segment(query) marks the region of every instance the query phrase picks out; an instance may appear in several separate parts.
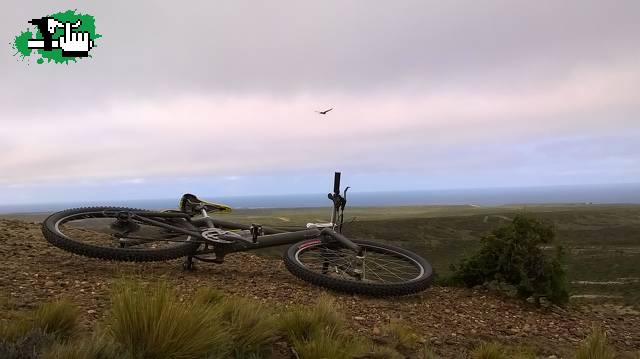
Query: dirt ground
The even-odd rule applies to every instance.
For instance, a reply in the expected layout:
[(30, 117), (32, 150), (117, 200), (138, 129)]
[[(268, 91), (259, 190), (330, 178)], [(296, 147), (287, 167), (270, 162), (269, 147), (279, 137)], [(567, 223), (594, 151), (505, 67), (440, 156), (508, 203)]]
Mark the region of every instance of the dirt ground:
[[(112, 283), (124, 277), (146, 282), (164, 280), (172, 284), (187, 301), (199, 287), (213, 287), (226, 293), (250, 297), (264, 301), (278, 311), (286, 311), (288, 306), (295, 304), (309, 304), (325, 290), (297, 279), (286, 270), (282, 262), (245, 253), (228, 256), (224, 264), (197, 263), (197, 271), (183, 272), (181, 260), (139, 264), (101, 261), (70, 254), (48, 244), (42, 236), (38, 224), (0, 218), (0, 321), (12, 320), (17, 313), (58, 297), (68, 297), (82, 308), (84, 325), (87, 329), (105, 313), (109, 306), (109, 294)], [(518, 299), (508, 298), (481, 290), (471, 290), (435, 286), (420, 294), (396, 298), (381, 299), (330, 292), (337, 299), (351, 326), (363, 335), (371, 335), (392, 318), (401, 318), (411, 324), (435, 352), (445, 357), (456, 357), (483, 341), (495, 340), (511, 345), (527, 345), (536, 349), (540, 355), (566, 357), (595, 325), (604, 327), (619, 353), (632, 353), (640, 350), (640, 314), (607, 311), (593, 311), (585, 308), (557, 309), (540, 309)]]

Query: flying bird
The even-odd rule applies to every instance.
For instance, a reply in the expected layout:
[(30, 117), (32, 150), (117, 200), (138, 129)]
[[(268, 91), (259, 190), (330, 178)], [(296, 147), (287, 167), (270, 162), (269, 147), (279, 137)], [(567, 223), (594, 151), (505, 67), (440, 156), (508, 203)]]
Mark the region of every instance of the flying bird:
[(324, 111), (315, 111), (318, 113), (324, 115), (328, 113), (330, 111), (334, 109), (332, 108), (329, 109)]

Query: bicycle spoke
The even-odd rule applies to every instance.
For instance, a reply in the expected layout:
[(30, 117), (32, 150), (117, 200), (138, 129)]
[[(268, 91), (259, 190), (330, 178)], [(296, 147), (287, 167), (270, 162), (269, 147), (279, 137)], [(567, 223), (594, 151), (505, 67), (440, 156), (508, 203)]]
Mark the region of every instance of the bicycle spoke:
[(364, 259), (356, 259), (356, 253), (349, 249), (342, 247), (331, 247), (326, 243), (304, 249), (299, 256), (299, 261), (308, 268), (322, 273), (329, 276), (336, 276), (350, 280), (361, 280), (374, 282), (387, 283), (403, 282), (411, 280), (421, 275), (420, 269), (415, 263), (399, 254), (377, 249), (373, 247), (365, 247), (363, 251)]

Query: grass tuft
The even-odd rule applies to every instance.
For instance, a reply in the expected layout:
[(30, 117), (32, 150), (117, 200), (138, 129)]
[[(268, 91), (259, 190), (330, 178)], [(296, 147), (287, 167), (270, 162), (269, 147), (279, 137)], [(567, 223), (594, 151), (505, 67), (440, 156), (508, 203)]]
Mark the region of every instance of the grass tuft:
[(292, 344), (297, 354), (300, 359), (324, 359), (328, 358), (335, 359), (349, 359), (361, 357), (368, 352), (370, 347), (367, 342), (356, 336), (351, 336), (347, 337), (341, 333), (330, 329), (324, 329), (312, 332), (310, 336), (306, 338), (299, 337), (292, 340)]
[(599, 328), (593, 328), (591, 333), (584, 339), (574, 356), (575, 359), (612, 359), (616, 357), (615, 351), (607, 342), (607, 337), (605, 332)]
[(66, 299), (62, 299), (54, 302), (42, 304), (36, 308), (32, 315), (33, 327), (41, 330), (45, 333), (54, 335), (56, 338), (65, 339), (69, 338), (76, 332), (78, 327), (79, 311), (75, 305)]
[(246, 358), (251, 356), (258, 357), (262, 357), (271, 351), (273, 342), (278, 338), (279, 330), (272, 314), (268, 312), (264, 306), (259, 302), (243, 298), (230, 298), (221, 299), (215, 307), (219, 314), (221, 320), (229, 329), (229, 333), (232, 338), (232, 354), (237, 358)]
[(212, 356), (224, 357), (230, 345), (230, 338), (226, 330), (216, 319), (215, 313), (211, 308), (192, 302), (180, 302), (173, 291), (168, 288), (166, 284), (156, 284), (144, 289), (125, 282), (117, 285), (112, 297), (112, 307), (110, 313), (108, 333), (130, 356), (137, 358), (188, 358)]
[(40, 331), (45, 334), (54, 336), (57, 339), (65, 340), (71, 336), (77, 331), (78, 325), (79, 312), (76, 306), (66, 299), (62, 299), (54, 302), (40, 304), (33, 310), (23, 315), (14, 321), (0, 327), (0, 337), (6, 341), (16, 341), (34, 331)]
[(373, 345), (372, 349), (364, 355), (364, 358), (371, 359), (403, 359), (406, 357), (400, 353), (395, 349), (388, 346), (382, 345)]
[(507, 354), (504, 346), (499, 343), (495, 342), (490, 342), (488, 343), (484, 343), (472, 351), (470, 357), (473, 359), (506, 359), (510, 357)]
[(382, 327), (382, 333), (390, 346), (402, 351), (415, 349), (419, 344), (420, 338), (411, 327), (407, 324), (397, 320), (394, 320)]
[(423, 359), (437, 359), (438, 357), (434, 351), (425, 344), (424, 345), (422, 349), (419, 353), (418, 358)]
[(324, 294), (318, 298), (312, 307), (294, 307), (280, 319), (281, 330), (285, 333), (300, 359), (340, 358), (354, 358), (361, 357), (371, 351), (372, 344), (357, 336), (345, 332), (344, 318), (339, 310), (339, 306), (332, 297)]
[(326, 331), (334, 333), (342, 331), (344, 327), (344, 319), (338, 309), (338, 306), (334, 299), (327, 295), (322, 294), (317, 300), (314, 306), (310, 307), (295, 307), (285, 314), (281, 320), (281, 327), (291, 340), (303, 341), (322, 331)]
[(34, 329), (13, 338), (4, 337), (0, 338), (0, 358), (7, 359), (34, 359), (39, 358), (39, 354), (42, 348), (49, 346), (55, 339), (53, 335), (44, 333), (42, 330)]
[(217, 304), (221, 302), (225, 298), (225, 294), (218, 290), (211, 288), (208, 287), (204, 288), (200, 288), (196, 293), (195, 302), (208, 305), (213, 304)]
[(42, 356), (41, 359), (110, 359), (123, 357), (121, 350), (107, 335), (100, 333), (95, 333), (92, 337), (84, 339), (80, 339), (63, 343), (57, 343), (48, 348)]

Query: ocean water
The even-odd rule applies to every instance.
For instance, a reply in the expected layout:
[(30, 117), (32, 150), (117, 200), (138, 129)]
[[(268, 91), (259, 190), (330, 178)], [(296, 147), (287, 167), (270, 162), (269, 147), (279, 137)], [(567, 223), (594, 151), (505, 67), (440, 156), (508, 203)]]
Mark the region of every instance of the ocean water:
[[(473, 204), (483, 206), (492, 206), (512, 204), (592, 203), (597, 204), (640, 204), (640, 183), (636, 184), (619, 184), (597, 185), (502, 188), (436, 190), (403, 191), (391, 192), (349, 192), (347, 196), (349, 206), (387, 206), (410, 205), (450, 205)], [(208, 196), (204, 194), (197, 194), (202, 198), (226, 204), (236, 208), (276, 208), (321, 207), (329, 206), (330, 202), (325, 193), (309, 194), (238, 196)], [(0, 203), (0, 213), (52, 212), (68, 208), (97, 205), (122, 206), (138, 208), (157, 209), (176, 208), (179, 198), (165, 199), (146, 199), (90, 202), (72, 201), (60, 203), (23, 204), (13, 205)]]

